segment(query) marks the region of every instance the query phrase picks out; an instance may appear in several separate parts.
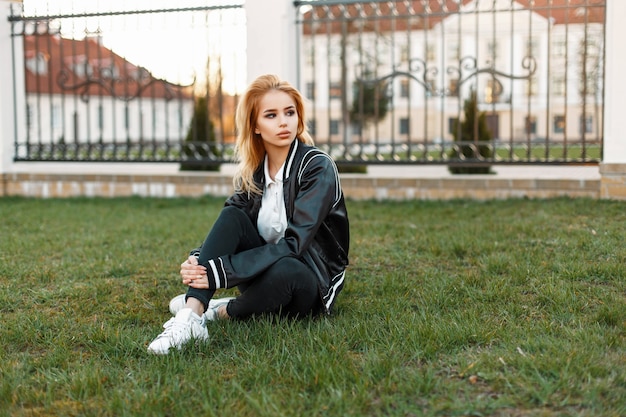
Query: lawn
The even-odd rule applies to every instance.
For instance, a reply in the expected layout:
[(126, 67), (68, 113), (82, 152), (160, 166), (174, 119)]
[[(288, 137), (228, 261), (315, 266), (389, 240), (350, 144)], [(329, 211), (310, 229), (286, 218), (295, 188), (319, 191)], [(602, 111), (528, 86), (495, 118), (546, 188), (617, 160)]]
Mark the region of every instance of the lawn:
[[(147, 354), (146, 347), (169, 317), (167, 302), (185, 289), (178, 280), (178, 266), (189, 250), (200, 243), (222, 205), (223, 199), (48, 199), (0, 198), (0, 416), (519, 416), (626, 416), (626, 202), (580, 199), (477, 201), (348, 202), (352, 228), (351, 264), (334, 316), (294, 322), (262, 317), (244, 322), (228, 321), (209, 323), (210, 343), (192, 344), (163, 358)], [(232, 289), (219, 294), (236, 294)]]

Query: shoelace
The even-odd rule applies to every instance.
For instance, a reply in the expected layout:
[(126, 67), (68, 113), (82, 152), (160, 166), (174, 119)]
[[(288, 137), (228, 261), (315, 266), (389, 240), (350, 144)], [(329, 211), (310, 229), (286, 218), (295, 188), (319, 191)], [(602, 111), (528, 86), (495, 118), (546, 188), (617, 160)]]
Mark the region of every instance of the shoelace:
[(165, 330), (158, 337), (171, 337), (176, 340), (185, 329), (187, 324), (186, 322), (176, 321), (174, 316), (162, 325)]
[(164, 323), (162, 327), (165, 329), (167, 329), (171, 327), (173, 325), (174, 317), (173, 317), (169, 319), (169, 320)]

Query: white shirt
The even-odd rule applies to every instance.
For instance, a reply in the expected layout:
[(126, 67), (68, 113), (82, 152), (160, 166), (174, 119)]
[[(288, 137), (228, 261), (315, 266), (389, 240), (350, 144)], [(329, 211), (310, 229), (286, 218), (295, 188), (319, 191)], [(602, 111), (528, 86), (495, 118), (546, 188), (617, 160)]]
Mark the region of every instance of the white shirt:
[(269, 243), (276, 243), (282, 238), (287, 227), (287, 222), (283, 190), (283, 181), (284, 163), (279, 169), (273, 181), (269, 173), (268, 159), (266, 154), (264, 163), (265, 185), (257, 222), (257, 228), (260, 235)]

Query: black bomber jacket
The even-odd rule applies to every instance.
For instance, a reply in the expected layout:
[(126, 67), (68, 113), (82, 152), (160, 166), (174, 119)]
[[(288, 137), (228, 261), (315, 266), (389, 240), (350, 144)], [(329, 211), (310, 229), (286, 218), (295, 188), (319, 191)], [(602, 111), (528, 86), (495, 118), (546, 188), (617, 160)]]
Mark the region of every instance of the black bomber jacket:
[[(343, 287), (346, 267), (348, 266), (349, 237), (349, 222), (343, 194), (336, 166), (330, 156), (321, 150), (294, 140), (284, 167), (284, 198), (288, 225), (284, 235), (276, 244), (268, 244), (239, 253), (224, 256), (210, 260), (203, 265), (207, 267), (210, 289), (231, 288), (259, 274), (283, 257), (296, 257), (306, 263), (316, 274), (318, 278), (320, 296), (326, 313), (330, 313), (337, 296)], [(256, 226), (261, 203), (262, 196), (248, 193), (236, 193), (226, 200), (225, 206), (235, 206), (244, 210)], [(262, 162), (254, 175), (254, 179), (260, 189), (264, 188), (265, 177)], [(199, 248), (191, 251), (191, 255), (198, 256)]]

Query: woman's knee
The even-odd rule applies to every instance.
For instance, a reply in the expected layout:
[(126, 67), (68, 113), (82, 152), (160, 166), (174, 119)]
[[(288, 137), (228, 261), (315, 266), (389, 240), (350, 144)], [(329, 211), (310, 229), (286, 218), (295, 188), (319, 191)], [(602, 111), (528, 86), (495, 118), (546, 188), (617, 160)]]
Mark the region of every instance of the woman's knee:
[(229, 218), (242, 220), (245, 219), (249, 219), (246, 213), (241, 209), (237, 207), (233, 206), (226, 206), (221, 209), (220, 216), (221, 216)]
[(266, 313), (279, 313), (289, 316), (301, 316), (318, 311), (319, 298), (317, 278), (311, 269), (301, 261), (295, 258), (283, 258), (274, 264), (260, 276), (254, 280), (245, 288), (240, 287), (241, 295), (227, 306), (227, 311), (231, 317), (242, 318), (255, 314)]
[(221, 210), (220, 214), (211, 231), (215, 238), (220, 242), (224, 240), (232, 241), (234, 238), (236, 241), (236, 251), (244, 250), (259, 246), (263, 243), (254, 224), (246, 212), (239, 208), (232, 206), (226, 206)]
[(317, 285), (317, 280), (315, 275), (309, 267), (301, 261), (292, 257), (287, 257), (279, 260), (271, 267), (267, 274), (268, 275), (287, 282), (291, 282), (301, 287), (308, 287), (315, 288)]

